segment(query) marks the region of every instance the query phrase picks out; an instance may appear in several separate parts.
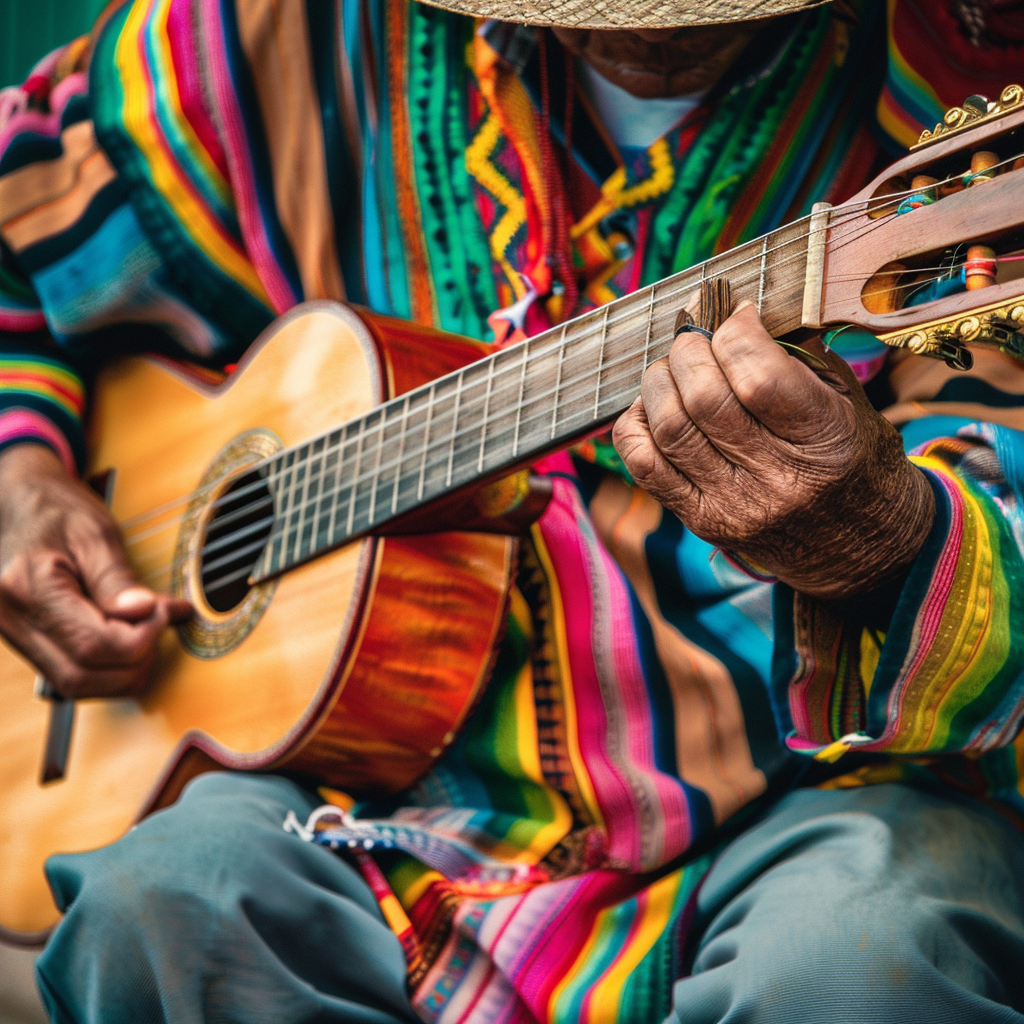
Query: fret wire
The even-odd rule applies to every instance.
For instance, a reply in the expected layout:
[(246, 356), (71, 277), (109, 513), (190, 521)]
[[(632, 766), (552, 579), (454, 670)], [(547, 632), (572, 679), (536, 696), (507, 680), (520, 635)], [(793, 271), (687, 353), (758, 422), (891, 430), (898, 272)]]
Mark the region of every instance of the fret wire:
[(384, 445), (384, 433), (387, 419), (385, 406), (381, 413), (381, 418), (378, 433), (376, 457), (370, 485), (370, 501), (367, 518), (367, 526), (373, 525), (376, 506), (376, 500), (382, 456)]
[(349, 534), (347, 523), (347, 505), (346, 509), (346, 523), (339, 529), (337, 514), (342, 505), (342, 494), (347, 495), (348, 505), (352, 503), (354, 489), (359, 485), (358, 468), (360, 460), (359, 452), (365, 427), (365, 416), (358, 421), (359, 427), (354, 436), (350, 436), (351, 423), (344, 430), (337, 446), (339, 453), (339, 467), (337, 475), (340, 481), (341, 472), (347, 458), (346, 451), (354, 446), (357, 455), (356, 463), (352, 468), (349, 481), (337, 483), (334, 493), (334, 506), (332, 510), (332, 521), (334, 525), (330, 537), (332, 544)]
[(559, 344), (556, 380), (552, 410), (551, 429), (550, 437), (554, 440), (557, 430), (557, 418), (559, 398), (559, 393), (561, 385), (562, 369), (565, 350), (565, 340), (568, 324), (563, 326)]
[(762, 312), (766, 278), (768, 247), (769, 236), (767, 233), (763, 239), (761, 254), (759, 286), (758, 292), (757, 307), (759, 317)]
[(402, 421), (399, 440), (399, 451), (396, 465), (395, 476), (391, 505), (391, 514), (394, 515), (397, 511), (399, 489), (401, 478), (401, 464), (403, 460), (410, 404), (411, 393), (407, 393), (403, 404)]
[[(300, 558), (302, 533), (307, 507), (311, 470), (310, 459), (306, 457), (301, 489), (302, 495), (298, 503), (298, 517), (295, 527), (295, 538), (292, 544), (292, 560), (296, 561)], [(310, 447), (310, 454), (312, 454), (313, 443)]]
[(301, 516), (301, 508), (299, 500), (299, 495), (306, 476), (305, 458), (302, 454), (302, 446), (296, 451), (291, 484), (292, 495), (288, 521), (285, 525), (285, 542), (282, 556), (287, 564), (288, 558), (288, 550), (291, 546), (292, 521), (297, 512)]
[(293, 450), (287, 453), (282, 465), (282, 509), (279, 519), (280, 527), (274, 540), (274, 549), (272, 555), (275, 568), (279, 568), (285, 556), (285, 551), (287, 543), (287, 524), (291, 512), (292, 486), (292, 480), (297, 452)]
[(643, 356), (643, 372), (646, 372), (649, 365), (649, 354), (653, 331), (656, 302), (656, 289), (653, 285), (650, 290), (650, 300), (648, 314), (648, 323)]
[(477, 470), (478, 474), (483, 472), (485, 453), (485, 448), (490, 404), (494, 373), (495, 360), (491, 360), (489, 364), (481, 427), (481, 431)]
[(604, 356), (607, 337), (609, 314), (609, 308), (606, 304), (602, 327), (602, 332), (599, 349), (599, 357), (596, 375), (597, 379), (596, 383), (593, 413), (593, 419), (597, 419), (600, 401), (601, 377), (604, 361)]
[(360, 420), (356, 443), (356, 457), (353, 469), (353, 479), (349, 488), (348, 509), (346, 523), (346, 534), (351, 535), (354, 521), (356, 494), (359, 482), (359, 477), (365, 433), (365, 416)]
[(531, 342), (532, 339), (528, 339), (524, 342), (518, 400), (517, 403), (512, 455), (514, 459), (518, 453), (518, 449), (523, 402), (525, 391), (525, 386), (527, 367)]
[(447, 464), (446, 480), (445, 487), (451, 486), (454, 461), (455, 442), (458, 434), (458, 420), (464, 380), (464, 369), (458, 373), (455, 395), (455, 401), (452, 421), (451, 436)]
[[(310, 471), (307, 483), (307, 496), (305, 500), (307, 508), (304, 512), (300, 535), (305, 536), (307, 529), (306, 518), (309, 514), (309, 551), (315, 548), (317, 536), (317, 527), (320, 510), (319, 498), (322, 488), (326, 445), (328, 437), (324, 436), (315, 440), (311, 452), (311, 463), (316, 466), (315, 474)], [(321, 445), (319, 451), (315, 450), (317, 445)]]
[(343, 465), (343, 459), (345, 430), (342, 430), (338, 445), (336, 445), (337, 457), (332, 478), (333, 482), (326, 535), (327, 544), (333, 544), (336, 527), (337, 512), (338, 506), (339, 479)]
[(424, 486), (426, 462), (430, 436), (433, 407), (436, 395), (436, 381), (430, 385), (424, 436), (424, 444), (419, 473), (417, 493), (417, 501), (422, 500), (424, 490)]

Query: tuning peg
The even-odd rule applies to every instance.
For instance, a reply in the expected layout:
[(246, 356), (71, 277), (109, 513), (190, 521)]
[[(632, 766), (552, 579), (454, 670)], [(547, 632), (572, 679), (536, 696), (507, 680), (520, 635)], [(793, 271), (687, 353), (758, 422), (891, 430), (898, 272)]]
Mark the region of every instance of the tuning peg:
[(978, 151), (972, 156), (970, 171), (966, 178), (967, 188), (985, 182), (992, 180), (998, 172), (996, 169), (1001, 162), (998, 154), (990, 151)]
[(911, 182), (911, 193), (900, 204), (897, 211), (900, 215), (910, 212), (921, 207), (933, 204), (937, 198), (934, 186), (938, 183), (938, 179), (927, 175), (916, 175)]
[(965, 266), (965, 281), (967, 290), (976, 290), (987, 287), (995, 283), (996, 277), (996, 252), (988, 246), (976, 245), (968, 248)]

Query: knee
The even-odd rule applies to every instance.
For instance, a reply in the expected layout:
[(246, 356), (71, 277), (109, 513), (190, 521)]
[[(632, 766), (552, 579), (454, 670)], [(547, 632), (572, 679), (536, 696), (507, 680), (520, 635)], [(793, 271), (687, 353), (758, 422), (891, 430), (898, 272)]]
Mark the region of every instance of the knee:
[(164, 917), (164, 912), (180, 914), (187, 905), (192, 914), (202, 908), (204, 917), (245, 895), (241, 890), (259, 883), (259, 863), (288, 862), (289, 856), (306, 854), (297, 838), (281, 828), (289, 809), (301, 818), (314, 806), (311, 798), (295, 785), (281, 778), (211, 773), (191, 781), (176, 804), (145, 819), (118, 842), (90, 853), (54, 857), (47, 863), (47, 875), (56, 900), (63, 912), (99, 910), (104, 919), (139, 922)]

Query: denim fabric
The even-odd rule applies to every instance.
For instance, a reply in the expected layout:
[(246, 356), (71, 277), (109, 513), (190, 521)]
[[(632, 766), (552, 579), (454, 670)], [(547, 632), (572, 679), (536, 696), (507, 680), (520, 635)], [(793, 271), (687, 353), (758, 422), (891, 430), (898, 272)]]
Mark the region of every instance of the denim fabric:
[(66, 915), (36, 965), (41, 994), (53, 1021), (62, 1024), (200, 1024), (207, 1021), (228, 1024), (392, 1024), (416, 1020), (405, 994), (405, 955), (360, 875), (340, 857), (281, 829), (289, 809), (304, 821), (319, 801), (292, 783), (275, 777), (211, 774), (193, 780), (177, 804), (148, 818), (115, 845), (87, 854), (53, 857), (47, 865), (51, 887)]
[[(999, 816), (973, 802), (895, 784), (864, 789), (793, 792), (725, 850), (707, 876), (697, 898), (695, 925), (701, 935), (691, 975), (675, 985), (675, 1010), (667, 1024), (875, 1024), (979, 1024), (1024, 1022), (1024, 838)], [(303, 820), (317, 801), (309, 794), (281, 778), (215, 774), (193, 781), (177, 805), (148, 819), (118, 843), (93, 853), (52, 858), (48, 867), (51, 884), (66, 915), (37, 965), (40, 987), (52, 1019), (59, 1024), (314, 1024), (389, 1024), (416, 1020), (406, 997), (404, 955), (360, 876), (342, 858), (281, 830), (288, 809)]]
[(698, 899), (696, 925), (701, 938), (691, 975), (676, 984), (673, 1024), (958, 1024), (1024, 1023), (1024, 837), (1000, 816), (975, 802), (894, 784), (840, 791), (801, 790), (787, 795), (764, 819), (728, 846), (704, 880)]

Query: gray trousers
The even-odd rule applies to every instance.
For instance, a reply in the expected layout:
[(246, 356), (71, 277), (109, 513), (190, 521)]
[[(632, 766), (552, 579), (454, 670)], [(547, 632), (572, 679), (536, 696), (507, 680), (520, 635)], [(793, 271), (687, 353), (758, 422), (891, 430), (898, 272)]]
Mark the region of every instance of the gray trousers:
[[(699, 890), (697, 914), (700, 941), (692, 974), (675, 984), (672, 1024), (826, 1024), (954, 1024), (1024, 1023), (1024, 838), (996, 814), (972, 802), (894, 784), (855, 791), (794, 791), (725, 850)], [(92, 853), (54, 858), (49, 865), (50, 883), (66, 915), (37, 964), (38, 981), (51, 1018), (59, 1024), (307, 1024), (389, 1024), (416, 1020), (406, 996), (403, 953), (359, 875), (339, 857), (281, 830), (288, 809), (302, 819), (315, 805), (309, 794), (281, 778), (212, 774), (194, 781), (177, 805), (148, 819), (116, 845)]]

